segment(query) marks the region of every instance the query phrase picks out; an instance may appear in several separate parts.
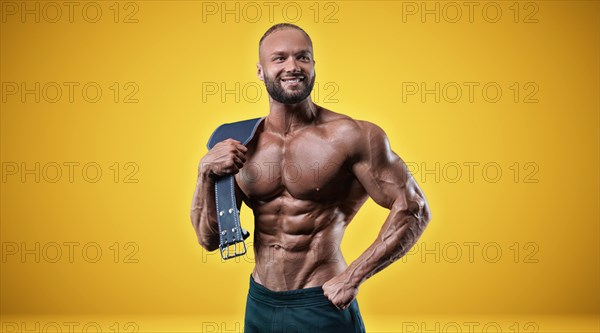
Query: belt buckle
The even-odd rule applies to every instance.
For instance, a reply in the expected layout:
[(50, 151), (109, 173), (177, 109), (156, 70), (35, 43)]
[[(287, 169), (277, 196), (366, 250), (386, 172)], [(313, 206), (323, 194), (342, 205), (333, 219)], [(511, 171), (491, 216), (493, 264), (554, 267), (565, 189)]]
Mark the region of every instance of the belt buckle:
[[(246, 246), (244, 241), (240, 241), (242, 242), (237, 242), (223, 246), (220, 247), (221, 256), (223, 260), (225, 260), (244, 255), (246, 252)], [(236, 251), (238, 250), (238, 245), (236, 245), (241, 243), (242, 244), (242, 248), (240, 252)], [(233, 254), (231, 254), (230, 250), (233, 246)]]

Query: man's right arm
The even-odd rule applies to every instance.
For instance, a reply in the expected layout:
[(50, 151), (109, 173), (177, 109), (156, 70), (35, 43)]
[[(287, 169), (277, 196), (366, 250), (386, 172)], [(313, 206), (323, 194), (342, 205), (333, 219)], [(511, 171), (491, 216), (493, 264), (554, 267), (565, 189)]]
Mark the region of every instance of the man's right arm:
[(192, 201), (191, 212), (191, 221), (194, 228), (200, 245), (208, 251), (213, 251), (219, 248), (219, 239), (214, 188), (214, 176), (223, 176), (237, 173), (243, 165), (245, 161), (245, 155), (247, 148), (237, 141), (232, 139), (229, 139), (218, 143), (201, 159), (198, 171), (196, 187)]

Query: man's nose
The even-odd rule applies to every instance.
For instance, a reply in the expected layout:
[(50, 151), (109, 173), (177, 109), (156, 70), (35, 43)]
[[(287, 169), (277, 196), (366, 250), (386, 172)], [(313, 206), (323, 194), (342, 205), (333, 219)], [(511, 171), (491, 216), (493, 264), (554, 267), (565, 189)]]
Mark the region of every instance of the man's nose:
[(296, 59), (292, 57), (291, 57), (287, 59), (284, 68), (284, 70), (290, 72), (296, 72), (300, 71), (300, 67)]

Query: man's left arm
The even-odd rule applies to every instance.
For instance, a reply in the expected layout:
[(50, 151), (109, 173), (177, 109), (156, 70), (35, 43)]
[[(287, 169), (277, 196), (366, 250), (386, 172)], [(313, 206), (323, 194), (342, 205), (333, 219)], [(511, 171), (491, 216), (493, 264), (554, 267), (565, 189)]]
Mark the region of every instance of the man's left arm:
[(381, 128), (368, 122), (358, 122), (362, 130), (357, 132), (357, 136), (352, 159), (352, 171), (372, 199), (378, 204), (390, 210), (388, 217), (383, 225), (377, 238), (343, 273), (326, 282), (323, 286), (324, 294), (339, 308), (346, 308), (356, 296), (360, 285), (370, 277), (405, 255), (421, 236), (430, 219), (430, 211), (423, 193), (410, 173), (406, 165), (391, 149), (387, 137)]

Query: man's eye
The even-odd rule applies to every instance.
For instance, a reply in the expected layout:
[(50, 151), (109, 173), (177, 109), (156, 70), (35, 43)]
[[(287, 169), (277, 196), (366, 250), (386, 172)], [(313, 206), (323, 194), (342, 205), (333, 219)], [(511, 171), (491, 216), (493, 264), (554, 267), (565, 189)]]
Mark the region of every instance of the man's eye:
[(279, 56), (272, 59), (275, 61), (281, 61), (285, 59), (281, 56)]
[(305, 56), (300, 56), (299, 58), (302, 60), (308, 61), (311, 59), (309, 57)]

